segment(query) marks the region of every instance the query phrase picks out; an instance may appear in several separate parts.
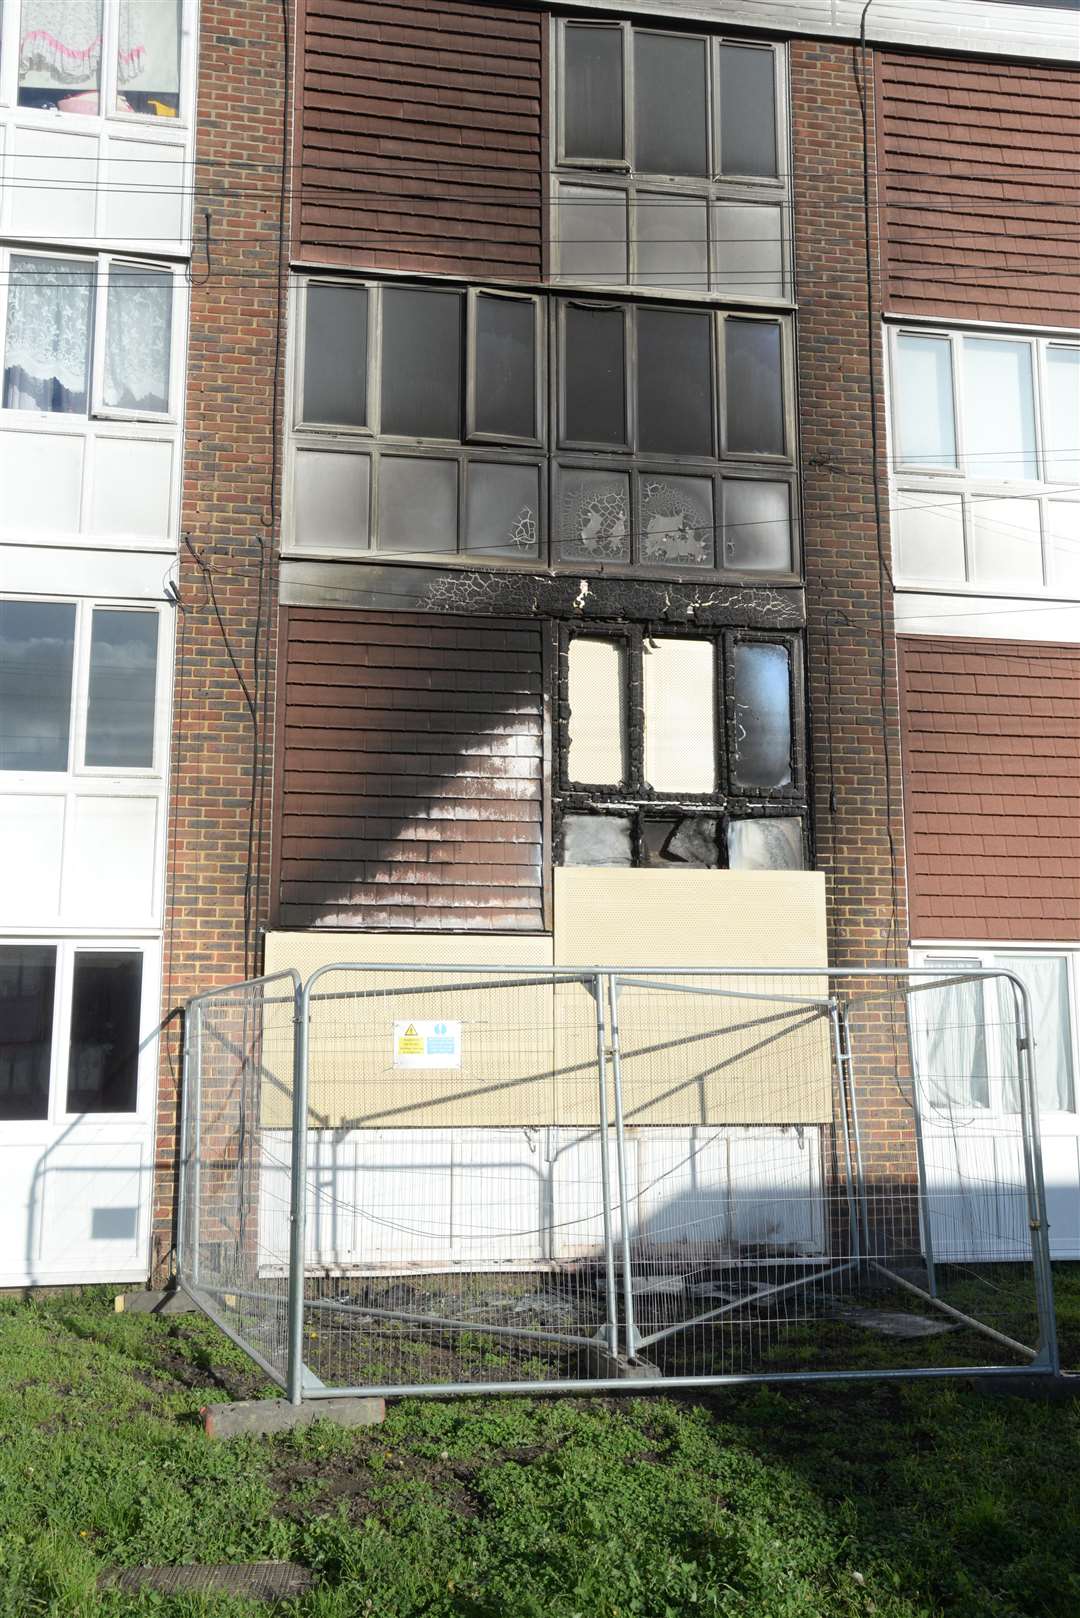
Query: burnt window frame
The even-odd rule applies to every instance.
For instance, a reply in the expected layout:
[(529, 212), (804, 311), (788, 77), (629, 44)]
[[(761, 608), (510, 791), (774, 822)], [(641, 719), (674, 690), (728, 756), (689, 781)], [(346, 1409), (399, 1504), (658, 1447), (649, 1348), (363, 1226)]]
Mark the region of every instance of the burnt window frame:
[[(631, 868), (663, 868), (645, 859), (645, 823), (661, 820), (714, 819), (717, 824), (717, 869), (728, 869), (727, 824), (733, 820), (797, 819), (801, 822), (804, 869), (813, 869), (813, 846), (810, 817), (803, 638), (799, 632), (724, 628), (702, 632), (699, 628), (662, 624), (561, 625), (558, 632), (555, 755), (552, 784), (554, 864), (561, 867), (564, 848), (563, 821), (567, 815), (597, 815), (630, 820)], [(645, 641), (664, 639), (707, 641), (715, 647), (716, 675), (713, 694), (716, 747), (716, 789), (710, 793), (678, 793), (652, 788), (645, 779), (644, 688)], [(781, 645), (788, 653), (791, 730), (791, 782), (782, 787), (749, 791), (732, 787), (734, 647), (741, 643)], [(569, 700), (569, 649), (573, 640), (584, 637), (617, 642), (625, 647), (626, 778), (620, 785), (596, 785), (570, 778), (568, 771), (571, 716)], [(704, 869), (691, 863), (673, 860), (670, 868)]]

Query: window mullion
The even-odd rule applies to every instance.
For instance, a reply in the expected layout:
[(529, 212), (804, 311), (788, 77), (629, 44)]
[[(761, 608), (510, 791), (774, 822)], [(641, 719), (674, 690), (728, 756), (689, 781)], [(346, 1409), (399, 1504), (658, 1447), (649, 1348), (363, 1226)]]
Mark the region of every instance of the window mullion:
[(108, 287), (112, 261), (112, 254), (100, 254), (95, 263), (93, 311), (89, 336), (91, 355), (90, 373), (91, 377), (88, 415), (92, 417), (103, 411), (105, 355), (108, 311), (107, 307)]
[(623, 161), (629, 165), (632, 174), (636, 172), (634, 81), (632, 24), (627, 20), (621, 23), (624, 114), (623, 125)]

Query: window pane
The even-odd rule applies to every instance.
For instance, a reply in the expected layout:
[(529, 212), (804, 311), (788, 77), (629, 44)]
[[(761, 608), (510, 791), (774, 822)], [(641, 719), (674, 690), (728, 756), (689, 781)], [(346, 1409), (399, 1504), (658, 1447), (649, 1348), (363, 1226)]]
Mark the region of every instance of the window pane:
[(293, 536), (297, 544), (306, 547), (363, 551), (367, 549), (369, 541), (371, 459), (368, 455), (345, 452), (324, 452), (305, 449), (295, 453), (293, 491)]
[(945, 493), (937, 488), (927, 491), (898, 489), (893, 515), (894, 532), (900, 571), (905, 578), (933, 581), (964, 581), (966, 573), (963, 497), (959, 494)]
[(733, 784), (743, 788), (771, 789), (789, 785), (791, 781), (791, 711), (789, 654), (786, 647), (767, 643), (737, 642), (734, 647), (734, 727), (731, 771)]
[(511, 437), (536, 438), (536, 314), (533, 302), (480, 295), (476, 301), (476, 380), (475, 425), (478, 432)]
[[(1035, 1070), (1039, 1106), (1042, 1111), (1074, 1111), (1074, 1083), (1072, 1049), (1072, 1029), (1066, 957), (1014, 956), (995, 956), (992, 963), (1017, 975), (1028, 988), (1035, 1041)], [(1015, 1050), (1005, 1046), (1006, 1071), (1012, 1075), (1011, 1094), (1005, 1097), (1010, 1110), (1019, 1110), (1019, 1097), (1015, 1078), (1016, 1062)], [(1002, 981), (1000, 997), (1005, 1028), (1009, 1027), (1015, 1017), (1011, 989)]]
[(725, 323), (726, 361), (726, 447), (730, 452), (783, 454), (785, 448), (781, 364), (781, 333), (779, 325), (764, 322), (729, 319)]
[(74, 605), (0, 601), (0, 769), (66, 771), (68, 764), (75, 612)]
[(969, 539), (974, 581), (981, 583), (1037, 589), (1045, 582), (1040, 504), (1038, 500), (1009, 497), (993, 499), (975, 495), (968, 499)]
[(727, 828), (728, 864), (732, 870), (803, 870), (805, 865), (801, 819), (796, 818), (759, 818), (729, 821)]
[(382, 456), (379, 469), (378, 549), (405, 552), (455, 552), (457, 548), (458, 466), (456, 461)]
[(713, 453), (712, 404), (711, 318), (708, 314), (641, 308), (638, 313), (637, 330), (638, 448), (645, 452), (709, 456)]
[(720, 104), (721, 122), (721, 170), (725, 175), (778, 176), (773, 52), (758, 48), (723, 45), (720, 52), (721, 64)]
[(561, 185), (554, 211), (553, 228), (558, 241), (558, 266), (560, 279), (610, 285), (623, 285), (629, 281), (627, 246), (627, 192), (585, 186), (573, 187)]
[[(922, 989), (909, 997), (916, 1055), (921, 1056), (923, 1103), (946, 1112), (958, 1107), (964, 1109), (987, 1108), (990, 1104), (983, 980), (976, 979), (968, 982), (949, 983)], [(955, 971), (958, 976), (981, 967), (980, 959), (934, 959), (931, 965)]]
[(367, 426), (368, 289), (314, 283), (307, 286), (303, 386), (303, 421), (343, 426)]
[(793, 566), (790, 507), (791, 491), (787, 483), (745, 479), (725, 479), (723, 485), (724, 515), (724, 567), (739, 571), (790, 572)]
[(713, 816), (693, 816), (676, 819), (659, 820), (647, 819), (643, 822), (643, 863), (646, 867), (669, 866), (673, 864), (701, 868), (717, 868), (720, 864), (718, 840), (718, 820)]
[(117, 82), (117, 110), (162, 117), (176, 117), (179, 110), (180, 71), (180, 0), (153, 0), (148, 4), (133, 0), (121, 0)]
[(784, 213), (780, 206), (769, 204), (734, 204), (723, 202), (715, 205), (714, 218), (718, 260), (716, 290), (730, 297), (763, 298), (782, 297), (785, 292), (782, 237)]
[(455, 293), (386, 286), (382, 295), (382, 432), (407, 436), (460, 440), (461, 360), (461, 296)]
[(0, 1121), (43, 1120), (48, 1114), (56, 954), (54, 946), (0, 945)]
[(85, 763), (90, 766), (149, 767), (153, 765), (158, 622), (157, 612), (94, 609), (91, 641)]
[(639, 481), (641, 535), (640, 554), (643, 562), (672, 567), (712, 567), (714, 555), (713, 484), (709, 478), (658, 477), (642, 474)]
[(172, 273), (114, 264), (110, 269), (108, 286), (103, 403), (110, 407), (150, 412), (168, 411), (171, 351)]
[(13, 255), (10, 262), (4, 366), (3, 405), (8, 408), (63, 413), (86, 413), (92, 308), (93, 270), (75, 260)]
[(687, 639), (661, 639), (645, 642), (643, 661), (645, 748), (645, 778), (653, 788), (664, 791), (704, 793), (716, 790), (715, 693), (715, 647), (712, 642)]
[(625, 726), (625, 646), (620, 642), (589, 636), (574, 636), (568, 646), (568, 667), (569, 741), (567, 773), (570, 780), (591, 785), (620, 785), (625, 781), (627, 770)]
[(605, 815), (566, 815), (562, 822), (562, 864), (566, 866), (627, 867), (632, 864), (631, 824), (628, 818)]
[(624, 314), (622, 309), (593, 309), (569, 303), (565, 309), (563, 380), (565, 404), (564, 437), (571, 441), (618, 446), (626, 444), (626, 416)]
[(639, 172), (679, 176), (705, 176), (709, 171), (707, 119), (706, 46), (704, 39), (634, 32), (634, 167)]
[(142, 974), (142, 953), (137, 951), (76, 951), (73, 973), (71, 1027), (66, 1110), (79, 1113), (119, 1113), (136, 1111)]
[(539, 472), (537, 467), (474, 462), (468, 467), (466, 548), (470, 553), (523, 559), (534, 558), (538, 555), (539, 517)]
[(700, 292), (707, 291), (709, 284), (708, 255), (707, 205), (704, 200), (680, 200), (670, 193), (660, 194), (638, 192), (636, 208), (637, 285), (682, 288)]
[(1051, 500), (1046, 503), (1047, 542), (1050, 558), (1050, 582), (1060, 592), (1080, 595), (1080, 501)]
[(101, 0), (84, 0), (79, 4), (61, 4), (56, 0), (22, 0), (19, 61), (19, 104), (68, 112), (97, 114), (101, 59), (102, 25)]
[(564, 137), (566, 156), (573, 158), (618, 159), (623, 156), (623, 107), (622, 34), (618, 28), (569, 25), (565, 31)]
[(591, 471), (566, 468), (561, 473), (561, 507), (559, 515), (560, 555), (563, 561), (606, 562), (626, 562), (630, 560), (630, 524), (629, 477), (627, 473)]
[(950, 346), (949, 339), (901, 333), (896, 342), (897, 369), (895, 411), (898, 462), (947, 468), (957, 466)]
[(1027, 342), (974, 338), (963, 339), (966, 470), (970, 476), (995, 480), (1034, 479), (1037, 475), (1031, 347)]
[(1080, 483), (1080, 349), (1051, 345), (1046, 350), (1047, 423), (1046, 431), (1047, 475), (1049, 480)]

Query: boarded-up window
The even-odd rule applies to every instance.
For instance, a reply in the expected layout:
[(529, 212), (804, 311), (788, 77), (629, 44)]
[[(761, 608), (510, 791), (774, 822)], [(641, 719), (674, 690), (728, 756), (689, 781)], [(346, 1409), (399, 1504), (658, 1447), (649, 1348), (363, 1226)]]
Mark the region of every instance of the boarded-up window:
[(290, 927), (540, 930), (543, 926), (543, 715), (541, 631), (531, 623), (292, 609), (287, 613), (284, 738), (279, 784), (277, 900), (279, 925)]

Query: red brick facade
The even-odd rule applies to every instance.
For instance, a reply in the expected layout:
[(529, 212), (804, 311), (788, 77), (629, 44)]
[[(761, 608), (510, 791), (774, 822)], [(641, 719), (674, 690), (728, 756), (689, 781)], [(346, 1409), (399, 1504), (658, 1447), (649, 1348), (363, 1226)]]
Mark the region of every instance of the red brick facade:
[[(194, 222), (197, 249), (192, 282), (183, 503), (169, 807), (163, 1017), (167, 1018), (157, 1110), (157, 1171), (151, 1259), (156, 1272), (168, 1266), (173, 1234), (181, 1028), (177, 1012), (190, 994), (240, 979), (259, 970), (258, 921), (264, 915), (269, 856), (268, 796), (276, 624), (277, 466), (273, 427), (275, 396), (280, 410), (287, 272), (287, 176), (282, 179), (286, 50), (280, 4), (253, 0), (242, 8), (204, 0), (201, 18)], [(259, 747), (254, 749), (250, 696), (258, 719)]]

